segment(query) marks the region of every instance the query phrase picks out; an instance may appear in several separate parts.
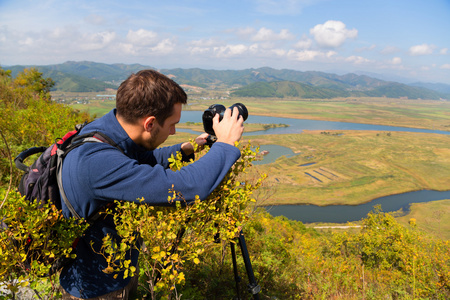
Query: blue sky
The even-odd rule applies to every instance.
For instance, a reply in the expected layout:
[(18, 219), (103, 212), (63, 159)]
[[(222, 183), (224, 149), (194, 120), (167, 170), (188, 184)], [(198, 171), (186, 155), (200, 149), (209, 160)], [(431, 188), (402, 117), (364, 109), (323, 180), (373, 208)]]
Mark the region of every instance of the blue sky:
[(156, 68), (246, 69), (266, 66), (278, 69), (286, 68), (302, 71), (321, 71), (342, 74), (353, 72), (363, 72), (386, 75), (391, 79), (404, 79), (408, 82), (420, 81), (450, 83), (450, 0), (444, 0), (277, 0), (224, 0), (220, 1), (204, 0), (193, 1), (81, 0), (77, 1), (55, 0), (0, 0), (0, 65), (43, 65), (85, 60), (106, 63), (138, 63)]

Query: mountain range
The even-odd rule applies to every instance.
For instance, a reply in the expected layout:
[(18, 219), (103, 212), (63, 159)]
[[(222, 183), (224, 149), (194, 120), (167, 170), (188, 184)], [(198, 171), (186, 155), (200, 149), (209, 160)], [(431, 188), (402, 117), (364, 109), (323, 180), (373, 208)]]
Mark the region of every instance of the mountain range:
[[(209, 70), (196, 68), (186, 69), (158, 69), (181, 85), (194, 86), (207, 89), (220, 88), (227, 88), (232, 90), (231, 95), (242, 97), (293, 97), (327, 99), (337, 97), (379, 97), (421, 99), (443, 99), (450, 100), (450, 85), (425, 83), (407, 84), (379, 79), (365, 75), (359, 75), (351, 73), (343, 75), (313, 71), (300, 71), (284, 69), (280, 70), (266, 67), (256, 69), (234, 70)], [(38, 66), (23, 66), (19, 65), (3, 68), (12, 71), (12, 77), (25, 68), (36, 67), (46, 77), (51, 77), (56, 83), (54, 89), (60, 91), (74, 92), (103, 91), (108, 88), (114, 89), (131, 74), (143, 69), (156, 69), (152, 67), (139, 64), (108, 64), (84, 61), (69, 61), (61, 64)]]

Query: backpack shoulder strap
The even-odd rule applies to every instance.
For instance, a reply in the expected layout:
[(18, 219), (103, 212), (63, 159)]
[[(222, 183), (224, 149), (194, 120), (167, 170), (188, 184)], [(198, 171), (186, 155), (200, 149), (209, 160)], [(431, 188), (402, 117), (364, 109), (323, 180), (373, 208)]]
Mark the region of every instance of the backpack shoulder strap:
[(25, 173), (29, 172), (30, 169), (31, 168), (23, 163), (26, 158), (34, 154), (40, 153), (45, 151), (48, 148), (46, 147), (33, 147), (28, 149), (27, 149), (19, 154), (14, 160), (16, 167), (21, 170), (25, 172)]
[[(77, 219), (81, 219), (81, 216), (77, 213), (68, 199), (64, 190), (62, 182), (62, 167), (63, 161), (67, 154), (72, 150), (86, 143), (106, 143), (112, 145), (123, 153), (124, 152), (113, 140), (103, 133), (96, 131), (76, 136), (69, 145), (61, 145), (57, 150), (57, 181), (61, 196), (62, 199), (69, 210), (73, 216)], [(91, 224), (99, 218), (101, 212), (97, 211), (92, 215), (87, 218), (86, 221)]]

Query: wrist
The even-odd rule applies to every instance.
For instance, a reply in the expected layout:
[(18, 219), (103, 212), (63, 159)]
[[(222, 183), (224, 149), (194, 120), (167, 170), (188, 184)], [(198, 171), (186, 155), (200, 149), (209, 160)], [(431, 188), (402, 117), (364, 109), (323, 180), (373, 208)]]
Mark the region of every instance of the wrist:
[(194, 149), (191, 143), (187, 142), (186, 142), (182, 144), (181, 145), (181, 150), (185, 153), (183, 154), (190, 155), (194, 153)]

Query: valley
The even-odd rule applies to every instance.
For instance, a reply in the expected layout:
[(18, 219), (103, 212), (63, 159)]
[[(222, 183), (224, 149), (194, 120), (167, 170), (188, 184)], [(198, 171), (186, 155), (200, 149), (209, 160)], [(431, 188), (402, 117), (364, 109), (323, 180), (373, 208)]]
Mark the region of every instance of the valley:
[[(408, 132), (394, 132), (350, 130), (304, 131), (300, 134), (268, 134), (252, 136), (251, 131), (263, 129), (261, 124), (245, 123), (247, 135), (243, 138), (244, 142), (251, 140), (252, 145), (278, 145), (289, 148), (298, 155), (288, 158), (282, 156), (273, 163), (254, 166), (255, 171), (270, 174), (258, 196), (257, 205), (308, 204), (321, 205), (358, 205), (379, 197), (424, 189), (447, 191), (450, 184), (450, 135)], [(327, 100), (239, 98), (232, 97), (225, 99), (212, 95), (207, 99), (195, 99), (182, 109), (186, 111), (202, 111), (212, 104), (219, 103), (228, 106), (240, 101), (247, 106), (250, 114), (303, 119), (361, 123), (438, 130), (446, 132), (450, 130), (450, 105), (449, 101), (391, 99), (387, 98), (352, 98)], [(86, 104), (73, 104), (74, 108), (94, 113), (100, 116), (114, 107), (114, 101), (96, 100)], [(196, 133), (178, 132), (166, 141), (165, 145), (181, 142), (195, 137)], [(201, 118), (195, 123), (181, 123), (176, 127), (190, 129), (194, 131), (202, 131)], [(450, 222), (444, 221), (440, 228), (450, 228)], [(428, 218), (415, 211), (416, 219)], [(433, 207), (434, 203), (424, 203), (419, 205)]]

